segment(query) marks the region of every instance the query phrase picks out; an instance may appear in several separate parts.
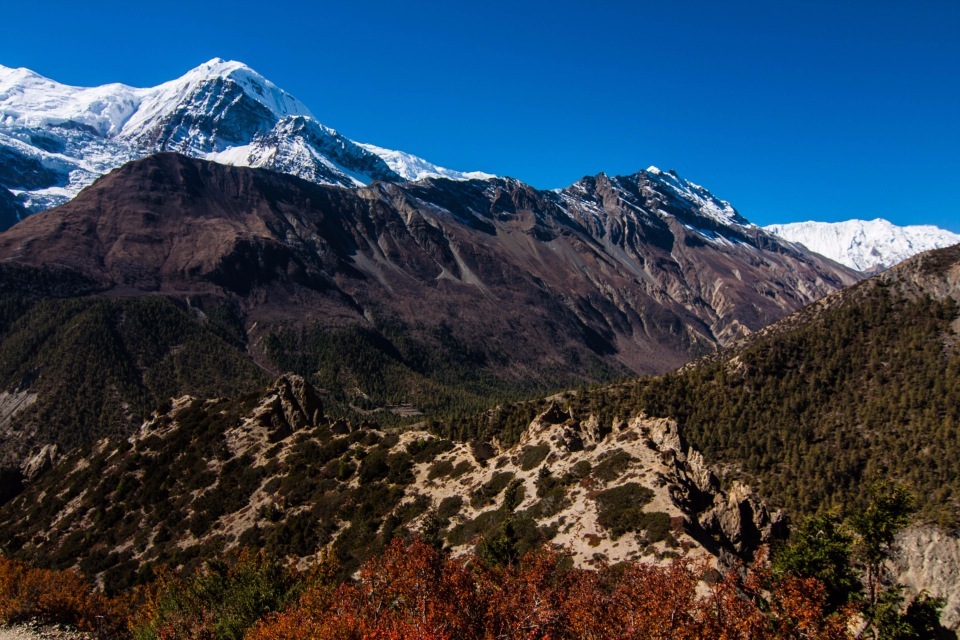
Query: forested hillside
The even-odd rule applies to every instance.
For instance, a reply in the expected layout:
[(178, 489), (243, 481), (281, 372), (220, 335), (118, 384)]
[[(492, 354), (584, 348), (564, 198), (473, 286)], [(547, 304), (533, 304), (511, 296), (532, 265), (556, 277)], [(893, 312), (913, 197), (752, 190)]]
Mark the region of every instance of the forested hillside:
[[(684, 435), (712, 461), (750, 479), (764, 497), (797, 516), (841, 506), (851, 510), (863, 505), (865, 487), (875, 480), (893, 479), (922, 497), (920, 514), (950, 527), (960, 523), (960, 348), (956, 275), (960, 246), (924, 255), (886, 273), (816, 303), (736, 345), (668, 374), (605, 387), (584, 388), (564, 396), (576, 415), (596, 414), (606, 421), (625, 419), (642, 412), (651, 416), (676, 418)], [(508, 405), (473, 419), (438, 423), (435, 428), (456, 437), (496, 438), (508, 443), (519, 437), (526, 417), (538, 407), (537, 403)]]

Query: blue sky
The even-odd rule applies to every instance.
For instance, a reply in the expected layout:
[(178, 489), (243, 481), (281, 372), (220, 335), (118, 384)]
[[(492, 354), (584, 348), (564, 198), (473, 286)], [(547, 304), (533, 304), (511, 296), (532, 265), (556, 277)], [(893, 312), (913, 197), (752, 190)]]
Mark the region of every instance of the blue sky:
[(137, 86), (155, 86), (215, 56), (241, 60), (304, 101), (321, 121), (355, 140), (408, 151), (447, 167), (513, 176), (543, 189), (564, 186), (586, 175), (631, 173), (653, 164), (704, 185), (756, 223), (884, 217), (900, 224), (932, 223), (960, 233), (960, 4), (957, 0), (767, 1), (552, 2), (295, 2), (290, 0), (214, 2), (25, 2), (3, 0), (0, 64), (27, 67), (68, 84), (89, 85), (118, 81)]

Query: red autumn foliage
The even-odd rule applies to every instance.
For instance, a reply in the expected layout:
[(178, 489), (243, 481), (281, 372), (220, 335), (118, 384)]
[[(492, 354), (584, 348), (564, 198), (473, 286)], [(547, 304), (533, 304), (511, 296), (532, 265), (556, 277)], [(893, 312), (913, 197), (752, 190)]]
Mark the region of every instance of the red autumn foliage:
[[(417, 538), (411, 541), (395, 540), (383, 554), (370, 560), (361, 570), (357, 580), (337, 585), (323, 562), (312, 572), (309, 585), (291, 605), (262, 619), (245, 634), (249, 640), (629, 640), (650, 639), (691, 640), (780, 639), (838, 640), (851, 637), (848, 630), (856, 612), (849, 608), (827, 616), (825, 588), (816, 580), (787, 577), (776, 581), (761, 558), (749, 572), (739, 567), (706, 587), (707, 563), (679, 560), (662, 567), (630, 562), (593, 570), (572, 568), (566, 556), (549, 545), (529, 554), (516, 566), (487, 566), (475, 559), (453, 559)], [(123, 637), (129, 628), (144, 631), (138, 637), (201, 638), (240, 637), (261, 614), (238, 606), (264, 605), (262, 594), (269, 592), (286, 601), (282, 594), (298, 592), (304, 578), (258, 556), (244, 557), (186, 578), (169, 577), (122, 600), (104, 598), (75, 572), (38, 569), (0, 556), (0, 623), (29, 618), (65, 622), (109, 636)]]
[(358, 581), (337, 587), (319, 586), (308, 590), (294, 606), (263, 621), (247, 636), (253, 640), (329, 640), (394, 639), (427, 640), (514, 639), (518, 640), (615, 639), (743, 639), (803, 638), (819, 640), (837, 640), (850, 637), (847, 630), (852, 611), (826, 616), (823, 586), (813, 580), (787, 579), (778, 583), (762, 568), (747, 572), (733, 571), (704, 591), (701, 580), (708, 566), (679, 560), (665, 567), (631, 564), (603, 568), (598, 571), (569, 568), (564, 555), (549, 546), (529, 555), (516, 567), (487, 567), (474, 560), (450, 559), (422, 541), (395, 541), (384, 554), (363, 567)]
[(35, 568), (24, 563), (0, 556), (0, 623), (12, 623), (29, 619), (69, 624), (84, 630), (98, 631), (102, 637), (121, 634), (125, 623), (125, 605), (121, 600), (107, 598), (98, 592), (75, 571), (58, 571)]

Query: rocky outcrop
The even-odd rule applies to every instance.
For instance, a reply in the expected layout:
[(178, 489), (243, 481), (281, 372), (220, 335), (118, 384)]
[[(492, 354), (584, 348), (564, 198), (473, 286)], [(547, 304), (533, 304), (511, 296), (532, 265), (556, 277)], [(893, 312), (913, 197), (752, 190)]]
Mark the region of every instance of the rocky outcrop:
[(227, 438), (235, 452), (239, 453), (261, 449), (286, 439), (303, 430), (312, 428), (320, 424), (324, 417), (322, 402), (313, 386), (302, 377), (294, 374), (286, 374), (276, 379), (262, 395), (258, 404), (251, 411), (248, 417), (235, 428), (228, 430)]
[(742, 557), (750, 557), (759, 545), (786, 536), (786, 520), (780, 511), (771, 512), (760, 498), (745, 484), (736, 481), (728, 491), (722, 490), (720, 481), (706, 463), (700, 452), (686, 445), (680, 434), (675, 421), (667, 419), (652, 419), (640, 417), (631, 424), (648, 438), (649, 444), (671, 463), (671, 472), (667, 475), (672, 498), (688, 514), (693, 533), (706, 537)]
[(715, 494), (713, 503), (708, 509), (698, 514), (698, 523), (709, 535), (724, 542), (735, 550), (740, 556), (750, 556), (760, 544), (773, 542), (773, 540), (786, 537), (786, 522), (782, 514), (778, 511), (771, 514), (764, 503), (748, 486), (736, 482), (729, 491)]
[(944, 598), (946, 602), (941, 615), (941, 624), (952, 630), (960, 629), (960, 538), (953, 535), (934, 525), (916, 525), (903, 530), (897, 537), (890, 565), (898, 583), (904, 586), (909, 596), (913, 597), (923, 591), (933, 597)]
[(11, 391), (0, 391), (0, 433), (7, 431), (10, 427), (11, 420), (20, 412), (26, 409), (35, 402), (37, 397), (36, 393), (31, 392), (29, 388), (17, 388)]
[(53, 466), (57, 458), (58, 447), (55, 445), (45, 445), (36, 454), (31, 457), (24, 463), (22, 468), (25, 481), (29, 482), (35, 479)]
[(26, 211), (16, 199), (12, 193), (2, 186), (0, 186), (0, 231), (4, 231), (18, 222), (21, 218), (26, 216)]
[(22, 443), (30, 439), (31, 433), (25, 432), (14, 426), (14, 419), (18, 414), (27, 409), (37, 401), (37, 393), (25, 388), (18, 388), (8, 391), (0, 391), (0, 466), (11, 470), (20, 468), (26, 464), (20, 454), (23, 447)]
[(277, 378), (267, 391), (261, 403), (254, 412), (251, 423), (267, 428), (273, 438), (280, 440), (302, 429), (309, 428), (317, 425), (323, 416), (323, 405), (315, 389), (302, 376), (287, 374)]
[(615, 431), (611, 425), (605, 425), (593, 414), (579, 421), (570, 410), (562, 409), (557, 403), (553, 403), (535, 418), (521, 437), (518, 447), (522, 450), (540, 443), (548, 443), (557, 459), (572, 459), (584, 456), (589, 460), (602, 462), (605, 451), (621, 450), (633, 453), (637, 447), (624, 444), (640, 439), (646, 449), (655, 454), (650, 462), (645, 456), (634, 453), (633, 474), (652, 473), (666, 489), (671, 503), (683, 513), (687, 532), (713, 554), (731, 553), (741, 558), (749, 558), (760, 545), (786, 536), (786, 521), (780, 511), (771, 512), (760, 498), (745, 484), (735, 481), (729, 490), (722, 490), (720, 481), (699, 452), (684, 441), (674, 420), (639, 416), (627, 423), (620, 423)]

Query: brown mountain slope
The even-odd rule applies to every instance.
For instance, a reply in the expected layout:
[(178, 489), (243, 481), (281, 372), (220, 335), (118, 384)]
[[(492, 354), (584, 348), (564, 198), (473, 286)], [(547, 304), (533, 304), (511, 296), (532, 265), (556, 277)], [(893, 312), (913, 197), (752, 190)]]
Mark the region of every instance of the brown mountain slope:
[(285, 175), (220, 165), (161, 153), (114, 171), (61, 208), (31, 217), (0, 236), (0, 263), (72, 266), (95, 277), (108, 292), (216, 293), (240, 299), (252, 322), (317, 320), (329, 323), (367, 322), (376, 317), (396, 317), (409, 326), (448, 326), (459, 341), (486, 354), (507, 376), (526, 377), (554, 368), (585, 372), (596, 357), (613, 367), (636, 372), (662, 372), (770, 322), (824, 294), (853, 282), (857, 276), (839, 266), (781, 243), (748, 225), (720, 225), (664, 186), (658, 174), (584, 180), (562, 194), (538, 191), (513, 180), (376, 184), (360, 190), (320, 187)]

